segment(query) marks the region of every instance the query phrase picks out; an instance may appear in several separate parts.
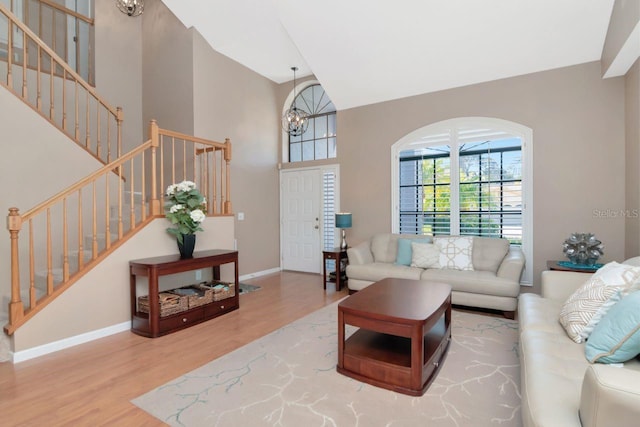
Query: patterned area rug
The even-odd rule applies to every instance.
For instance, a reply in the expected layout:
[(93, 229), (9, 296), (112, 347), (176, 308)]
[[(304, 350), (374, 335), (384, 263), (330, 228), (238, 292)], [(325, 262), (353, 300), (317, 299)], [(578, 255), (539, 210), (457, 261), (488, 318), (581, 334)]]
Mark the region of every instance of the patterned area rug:
[[(334, 303), (133, 400), (134, 404), (171, 426), (305, 426), (358, 426), (362, 427), (383, 426), (405, 427), (414, 426), (521, 426), (517, 325), (516, 321), (453, 310), (452, 317), (452, 341), (448, 355), (437, 378), (422, 397), (412, 397), (361, 383), (336, 372), (337, 348), (337, 303)], [(355, 330), (349, 327), (348, 335)]]

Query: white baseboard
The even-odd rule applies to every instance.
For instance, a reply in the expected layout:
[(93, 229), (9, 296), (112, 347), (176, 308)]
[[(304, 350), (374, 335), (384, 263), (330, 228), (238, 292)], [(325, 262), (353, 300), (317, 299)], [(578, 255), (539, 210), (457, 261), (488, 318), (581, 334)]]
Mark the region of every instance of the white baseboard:
[(278, 267), (270, 269), (241, 276), (239, 278), (240, 282), (241, 281), (259, 277), (264, 276), (270, 274), (277, 273), (281, 271), (281, 267)]
[(121, 332), (131, 330), (131, 320), (125, 322), (75, 336), (14, 353), (12, 353), (12, 362), (15, 364), (71, 347), (115, 334)]
[[(68, 348), (108, 336), (117, 333), (130, 330), (131, 326), (131, 321), (127, 321), (122, 323), (101, 329), (89, 332), (25, 350), (17, 352), (11, 354), (11, 359), (13, 363), (18, 363)], [(279, 272), (282, 271), (280, 267), (270, 269), (241, 276), (239, 277), (241, 281)]]

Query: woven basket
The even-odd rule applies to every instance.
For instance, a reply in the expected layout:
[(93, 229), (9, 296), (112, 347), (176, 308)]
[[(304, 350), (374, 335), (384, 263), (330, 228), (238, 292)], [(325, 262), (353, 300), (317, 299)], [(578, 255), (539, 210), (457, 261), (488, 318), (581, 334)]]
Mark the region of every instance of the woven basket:
[[(197, 307), (213, 302), (213, 290), (211, 289), (205, 288), (200, 285), (192, 285), (179, 289), (186, 289), (193, 290), (197, 293), (190, 295), (185, 296), (188, 300), (188, 305), (189, 309)], [(174, 290), (170, 292), (175, 292), (178, 290)]]
[[(160, 317), (164, 317), (184, 311), (188, 309), (188, 298), (167, 292), (160, 292), (159, 297)], [(149, 295), (138, 297), (138, 308), (140, 312), (149, 313)]]
[(211, 289), (213, 293), (213, 301), (219, 301), (225, 299), (230, 298), (235, 296), (235, 284), (231, 283), (218, 281), (208, 283), (199, 285), (207, 289)]

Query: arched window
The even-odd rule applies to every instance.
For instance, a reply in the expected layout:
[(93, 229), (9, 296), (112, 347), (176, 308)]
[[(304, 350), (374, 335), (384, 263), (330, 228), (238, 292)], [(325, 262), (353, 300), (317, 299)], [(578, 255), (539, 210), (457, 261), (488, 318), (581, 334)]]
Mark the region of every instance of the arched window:
[(307, 87), (299, 93), (293, 103), (309, 114), (309, 122), (308, 127), (302, 135), (296, 136), (289, 136), (289, 162), (295, 162), (335, 158), (336, 154), (336, 108), (319, 83)]
[(392, 147), (393, 230), (402, 234), (451, 235), (467, 235), (506, 238), (514, 246), (520, 247), (529, 262), (523, 277), (523, 283), (531, 283), (532, 238), (531, 129), (518, 124), (498, 119), (469, 117), (448, 120), (421, 128), (402, 138)]

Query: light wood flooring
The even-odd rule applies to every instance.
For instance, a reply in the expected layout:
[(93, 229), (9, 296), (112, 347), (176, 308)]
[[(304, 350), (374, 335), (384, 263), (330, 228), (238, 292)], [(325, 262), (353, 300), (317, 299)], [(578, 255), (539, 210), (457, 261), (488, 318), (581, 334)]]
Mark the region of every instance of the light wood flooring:
[(164, 424), (132, 404), (130, 400), (215, 359), (347, 295), (346, 289), (336, 292), (332, 284), (327, 284), (327, 291), (323, 291), (322, 276), (291, 272), (284, 272), (246, 281), (263, 289), (240, 296), (240, 309), (228, 314), (176, 333), (154, 339), (140, 337), (128, 331), (18, 364), (0, 363), (0, 426), (158, 426)]

